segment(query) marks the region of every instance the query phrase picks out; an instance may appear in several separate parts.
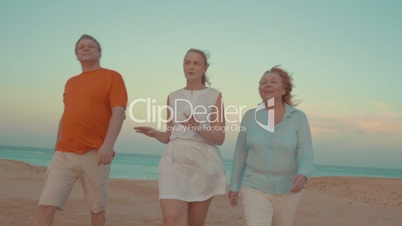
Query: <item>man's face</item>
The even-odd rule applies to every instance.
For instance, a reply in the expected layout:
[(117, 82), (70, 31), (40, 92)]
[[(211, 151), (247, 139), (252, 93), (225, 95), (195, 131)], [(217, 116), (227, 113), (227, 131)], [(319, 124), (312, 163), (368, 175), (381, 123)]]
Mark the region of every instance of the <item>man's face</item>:
[(77, 45), (77, 58), (80, 62), (84, 62), (99, 61), (100, 57), (101, 59), (101, 54), (99, 48), (99, 47), (96, 42), (90, 39), (85, 39), (85, 38), (81, 40), (80, 41)]

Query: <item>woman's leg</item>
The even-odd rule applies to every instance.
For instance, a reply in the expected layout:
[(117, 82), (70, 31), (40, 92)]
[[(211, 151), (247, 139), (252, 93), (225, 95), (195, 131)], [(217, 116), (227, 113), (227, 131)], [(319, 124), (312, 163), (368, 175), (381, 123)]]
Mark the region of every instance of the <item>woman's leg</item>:
[(163, 217), (163, 225), (166, 226), (187, 226), (187, 218), (188, 206), (189, 206), (188, 202), (183, 201), (174, 199), (160, 199), (160, 203)]
[(299, 193), (291, 193), (276, 195), (270, 195), (269, 197), (274, 207), (274, 213), (272, 226), (292, 226), (293, 224), (294, 218), (296, 214), (297, 207), (301, 197), (302, 192), (297, 192)]
[(274, 209), (272, 204), (268, 198), (267, 195), (256, 189), (252, 189), (244, 188), (242, 192), (243, 197), (242, 199), (244, 210), (245, 220), (248, 226), (271, 226), (272, 220), (274, 213)]
[(188, 226), (204, 226), (205, 224), (206, 218), (208, 213), (209, 207), (213, 198), (210, 198), (210, 199), (203, 201), (197, 202), (193, 202), (189, 203), (188, 212)]

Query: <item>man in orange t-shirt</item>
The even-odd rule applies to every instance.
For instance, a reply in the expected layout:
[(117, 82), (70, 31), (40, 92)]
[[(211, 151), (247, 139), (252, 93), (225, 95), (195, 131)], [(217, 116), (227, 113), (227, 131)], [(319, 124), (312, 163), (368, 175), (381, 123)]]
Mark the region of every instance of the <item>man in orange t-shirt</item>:
[(113, 148), (125, 117), (125, 111), (127, 103), (127, 93), (123, 79), (118, 72), (100, 67), (101, 47), (97, 40), (88, 35), (82, 35), (75, 45), (75, 52), (78, 60), (81, 64), (82, 73), (69, 79), (65, 85), (64, 98), (64, 111), (59, 126), (54, 155), (48, 168), (45, 185), (39, 203), (38, 211), (33, 226), (48, 226), (52, 225), (55, 212), (63, 209), (71, 192), (74, 182), (79, 178), (84, 189), (86, 198), (90, 211), (93, 226), (104, 226), (106, 221), (105, 212), (106, 200), (108, 189), (108, 181), (111, 164), (115, 152)]

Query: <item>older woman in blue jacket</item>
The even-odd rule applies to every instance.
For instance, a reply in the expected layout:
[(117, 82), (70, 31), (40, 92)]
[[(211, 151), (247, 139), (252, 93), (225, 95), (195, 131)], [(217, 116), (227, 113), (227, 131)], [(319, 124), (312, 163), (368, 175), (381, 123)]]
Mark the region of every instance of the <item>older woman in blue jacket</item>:
[(303, 112), (293, 107), (291, 91), (293, 87), (292, 79), (285, 70), (275, 66), (262, 75), (259, 85), (259, 92), (263, 103), (256, 108), (246, 112), (242, 119), (241, 126), (247, 129), (239, 133), (237, 140), (234, 156), (229, 196), (229, 201), (233, 208), (238, 204), (239, 191), (242, 186), (242, 191), (245, 219), (248, 226), (261, 225), (284, 226), (291, 226), (293, 221), (303, 188), (305, 183), (314, 170), (312, 140), (308, 120)]

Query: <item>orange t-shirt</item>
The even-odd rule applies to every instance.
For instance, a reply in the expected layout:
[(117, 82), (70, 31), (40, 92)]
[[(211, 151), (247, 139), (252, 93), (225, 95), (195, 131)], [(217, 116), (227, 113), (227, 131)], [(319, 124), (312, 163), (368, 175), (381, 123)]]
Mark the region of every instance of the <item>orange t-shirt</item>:
[(98, 150), (102, 145), (106, 135), (111, 117), (113, 107), (120, 106), (126, 107), (128, 98), (124, 82), (120, 74), (115, 71), (103, 68), (100, 68), (92, 71), (82, 73), (69, 79), (65, 85), (64, 100), (64, 111), (61, 122), (60, 138), (56, 145), (56, 150), (66, 152), (73, 152), (79, 154), (83, 154), (93, 149)]

